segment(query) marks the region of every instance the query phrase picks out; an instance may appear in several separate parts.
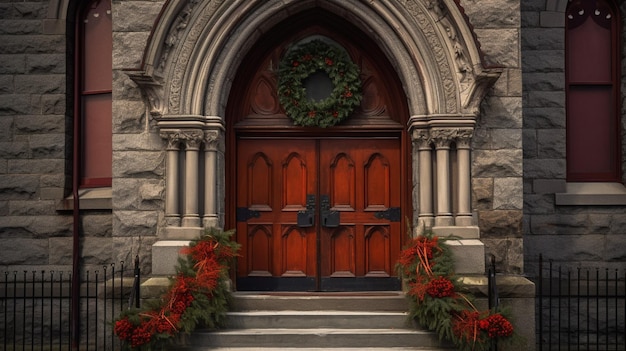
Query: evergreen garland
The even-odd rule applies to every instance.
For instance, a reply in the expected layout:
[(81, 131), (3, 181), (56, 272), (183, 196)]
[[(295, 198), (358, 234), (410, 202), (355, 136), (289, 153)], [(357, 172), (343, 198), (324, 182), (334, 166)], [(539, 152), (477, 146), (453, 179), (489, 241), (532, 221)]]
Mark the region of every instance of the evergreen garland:
[[(362, 97), (359, 67), (353, 63), (345, 52), (320, 40), (313, 40), (296, 47), (288, 52), (281, 61), (279, 69), (278, 92), (278, 98), (286, 113), (293, 120), (295, 125), (305, 126), (330, 127), (347, 118), (360, 103)], [(327, 74), (333, 85), (333, 90), (328, 98), (318, 101), (307, 98), (303, 82), (306, 78), (321, 70)]]
[(223, 324), (229, 306), (230, 296), (228, 284), (228, 264), (237, 253), (240, 245), (230, 240), (233, 231), (223, 232), (216, 229), (211, 229), (180, 252), (186, 256), (179, 257), (175, 277), (171, 278), (170, 288), (158, 301), (146, 304), (146, 308), (128, 310), (123, 312), (114, 324), (114, 332), (123, 342), (123, 349), (140, 351), (159, 350), (172, 343), (175, 336), (181, 333), (189, 334), (199, 325), (209, 328), (214, 328)]
[(483, 351), (490, 350), (492, 344), (498, 340), (513, 341), (514, 328), (503, 311), (494, 310), (480, 311), (473, 305), (473, 297), (468, 293), (466, 288), (454, 273), (454, 263), (453, 256), (449, 248), (445, 243), (446, 239), (428, 234), (413, 239), (407, 247), (401, 252), (397, 267), (399, 274), (407, 284), (407, 296), (410, 301), (410, 307), (409, 316), (422, 326), (437, 333), (440, 339), (453, 342), (459, 350), (468, 350)]

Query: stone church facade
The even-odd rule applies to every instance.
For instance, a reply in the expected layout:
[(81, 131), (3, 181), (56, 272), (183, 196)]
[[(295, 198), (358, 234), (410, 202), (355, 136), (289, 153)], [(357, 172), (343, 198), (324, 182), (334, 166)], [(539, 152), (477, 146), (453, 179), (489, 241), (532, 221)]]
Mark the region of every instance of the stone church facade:
[[(426, 230), (460, 237), (455, 248), (459, 274), (480, 275), (485, 271), (485, 255), (494, 254), (499, 272), (528, 288), (524, 275), (534, 275), (539, 253), (559, 261), (601, 265), (624, 265), (626, 236), (624, 159), (626, 142), (624, 110), (624, 41), (617, 43), (614, 89), (617, 123), (608, 128), (617, 132), (617, 179), (587, 181), (571, 177), (567, 167), (567, 98), (571, 79), (565, 80), (567, 0), (402, 0), (398, 1), (316, 0), (230, 1), (226, 0), (114, 1), (104, 16), (111, 16), (111, 156), (110, 185), (73, 187), (75, 124), (77, 44), (74, 26), (79, 20), (77, 3), (67, 0), (0, 3), (0, 266), (7, 271), (32, 267), (57, 270), (71, 268), (75, 217), (79, 220), (81, 262), (87, 267), (140, 257), (144, 273), (156, 279), (172, 272), (178, 249), (209, 226), (237, 230), (237, 239), (244, 247), (242, 267), (233, 279), (310, 275), (297, 264), (310, 265), (286, 253), (295, 247), (306, 255), (326, 256), (300, 238), (330, 232), (330, 277), (393, 277), (392, 263), (405, 237), (403, 228), (411, 223), (414, 233)], [(258, 153), (271, 158), (263, 145), (287, 139), (291, 146), (303, 139), (312, 142), (286, 156), (279, 154), (270, 166), (317, 149), (322, 160), (328, 140), (344, 140), (335, 158), (365, 149), (365, 140), (390, 139), (398, 167), (380, 161), (378, 179), (386, 179), (392, 190), (377, 197), (371, 177), (355, 175), (355, 193), (347, 192), (345, 205), (333, 207), (346, 218), (360, 209), (345, 210), (365, 192), (378, 212), (397, 207), (398, 219), (377, 221), (370, 216), (344, 233), (330, 227), (301, 228), (295, 225), (297, 211), (307, 211), (308, 190), (297, 195), (267, 191), (265, 199), (294, 199), (283, 225), (264, 217), (273, 211), (255, 195), (280, 180), (255, 183), (255, 179), (278, 177), (280, 169), (250, 176), (244, 158)], [(295, 128), (276, 103), (276, 63), (289, 46), (313, 36), (334, 43), (359, 59), (364, 85), (364, 101), (352, 120), (328, 129)], [(626, 5), (608, 1), (597, 2), (616, 4), (616, 34), (623, 33)], [(342, 262), (340, 251), (363, 246), (354, 262)], [(358, 245), (350, 241), (361, 231), (370, 240)], [(238, 209), (255, 210), (249, 219), (238, 219)], [(376, 150), (367, 160), (386, 160), (386, 154)], [(316, 201), (326, 195), (316, 180)], [(283, 172), (296, 172), (284, 161)], [(307, 178), (323, 179), (321, 170)], [(72, 211), (78, 204), (81, 210), (78, 218)], [(250, 140), (265, 140), (256, 144), (245, 144)], [(312, 275), (324, 275), (312, 267)]]

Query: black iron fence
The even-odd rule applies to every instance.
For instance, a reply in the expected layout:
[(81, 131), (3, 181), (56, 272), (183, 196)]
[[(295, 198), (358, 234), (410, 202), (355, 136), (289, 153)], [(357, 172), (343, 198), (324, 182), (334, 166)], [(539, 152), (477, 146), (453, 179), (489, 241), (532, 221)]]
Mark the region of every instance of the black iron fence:
[[(121, 310), (132, 305), (139, 306), (139, 283), (140, 275), (138, 258), (134, 267), (127, 267), (122, 261), (117, 267), (114, 263), (97, 270), (85, 271), (80, 278), (80, 295), (79, 302), (80, 310), (78, 314), (72, 312), (72, 272), (54, 271), (16, 271), (6, 272), (1, 276), (0, 289), (0, 326), (3, 350), (120, 350), (120, 344), (113, 332), (113, 321), (119, 314)], [(73, 330), (72, 316), (78, 316), (80, 327), (76, 334)]]
[(587, 268), (558, 265), (551, 261), (546, 262), (539, 256), (538, 275), (535, 282), (537, 289), (536, 305), (537, 327), (537, 350), (626, 350), (626, 268)]

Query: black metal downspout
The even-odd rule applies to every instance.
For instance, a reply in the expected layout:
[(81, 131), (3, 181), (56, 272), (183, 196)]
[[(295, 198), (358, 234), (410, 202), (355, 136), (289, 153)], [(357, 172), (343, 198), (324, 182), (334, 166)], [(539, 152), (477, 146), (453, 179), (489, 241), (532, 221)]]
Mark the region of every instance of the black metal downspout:
[[(73, 221), (72, 270), (72, 286), (71, 297), (72, 321), (71, 328), (72, 350), (78, 350), (80, 335), (79, 337), (80, 326), (80, 254), (80, 213), (79, 184), (81, 164), (81, 112), (80, 98), (76, 98), (80, 95), (80, 81), (79, 76), (80, 68), (78, 64), (80, 52), (78, 51), (80, 40), (79, 35), (75, 35), (74, 56), (74, 80), (73, 138), (72, 188), (73, 204)], [(78, 16), (75, 20), (75, 34), (81, 33), (77, 27), (81, 25)]]

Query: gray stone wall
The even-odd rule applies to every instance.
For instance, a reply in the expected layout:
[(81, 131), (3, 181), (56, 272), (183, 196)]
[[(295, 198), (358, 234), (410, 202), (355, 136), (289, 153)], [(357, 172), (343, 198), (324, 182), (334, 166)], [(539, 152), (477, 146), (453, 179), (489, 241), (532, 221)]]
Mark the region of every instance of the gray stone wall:
[(71, 236), (71, 217), (58, 214), (55, 209), (57, 202), (65, 195), (66, 127), (68, 121), (65, 116), (66, 68), (66, 52), (64, 35), (44, 35), (42, 22), (47, 10), (47, 2), (1, 2), (0, 7), (0, 88), (0, 248), (0, 266), (33, 264), (38, 265), (70, 264), (64, 258), (64, 251), (56, 245)]
[(147, 107), (137, 85), (128, 77), (127, 72), (139, 70), (149, 34), (165, 1), (114, 1), (112, 5), (113, 23), (113, 189), (112, 245), (118, 258), (123, 259), (129, 247), (138, 250), (144, 273), (151, 270), (151, 246), (156, 241), (158, 228), (163, 228), (164, 204), (165, 145), (156, 128), (156, 122), (147, 111)]
[[(626, 243), (626, 206), (594, 206), (584, 205), (574, 206), (556, 205), (555, 194), (566, 192), (565, 125), (564, 41), (565, 1), (528, 0), (522, 2), (522, 31), (521, 35), (523, 75), (523, 89), (524, 197), (524, 224), (526, 264), (530, 273), (535, 272), (537, 255), (542, 254), (547, 258), (569, 263), (576, 262), (590, 266), (623, 266), (626, 256), (623, 248)], [(626, 156), (626, 120), (624, 110), (626, 80), (622, 77), (622, 153)], [(622, 17), (626, 16), (626, 4), (621, 2)], [(626, 70), (626, 59), (622, 59), (622, 75)]]
[[(0, 2), (0, 151), (0, 265), (4, 267), (30, 264), (54, 267), (69, 267), (71, 262), (72, 222), (71, 211), (59, 211), (61, 200), (69, 194), (71, 145), (71, 106), (66, 103), (67, 82), (66, 71), (67, 60), (64, 20), (51, 18), (47, 1)], [(544, 117), (527, 119), (522, 126), (522, 58), (519, 39), (526, 50), (535, 50), (527, 41), (531, 36), (520, 34), (520, 23), (528, 23), (540, 10), (532, 10), (534, 2), (524, 2), (524, 16), (520, 17), (520, 0), (463, 0), (462, 4), (490, 61), (503, 67), (502, 75), (483, 103), (473, 143), (473, 203), (487, 251), (496, 255), (502, 270), (513, 273), (523, 272), (522, 243), (522, 127), (528, 154), (533, 152), (550, 167), (533, 166), (543, 172), (559, 167), (544, 155), (558, 153), (559, 144), (538, 150), (537, 138), (544, 140), (556, 128), (550, 124), (531, 132), (529, 121), (549, 123), (559, 96), (544, 71), (526, 70), (524, 115), (533, 112)], [(164, 1), (113, 1), (113, 180), (111, 209), (83, 211), (81, 224), (84, 232), (82, 253), (86, 263), (97, 265), (123, 259), (128, 261), (138, 252), (145, 272), (150, 270), (151, 245), (155, 242), (163, 223), (164, 175), (165, 169), (164, 146), (138, 87), (127, 75), (128, 71), (138, 70), (150, 32)], [(533, 84), (533, 106), (528, 105), (530, 91), (528, 81), (533, 79), (549, 81)], [(535, 46), (552, 45), (542, 35)], [(551, 62), (553, 56), (541, 54), (536, 60)], [(532, 194), (542, 200), (539, 204), (547, 202), (542, 194)], [(555, 178), (550, 173), (536, 179)]]
[(486, 251), (496, 256), (498, 269), (508, 273), (523, 273), (523, 266), (522, 211), (523, 206), (522, 195), (522, 78), (521, 55), (519, 43), (520, 29), (520, 0), (465, 0), (460, 2), (474, 27), (488, 63), (503, 67), (503, 73), (482, 104), (473, 140), (473, 166), (472, 171), (473, 207), (476, 211), (482, 239), (486, 247)]
[[(63, 210), (62, 200), (71, 193), (71, 162), (72, 106), (67, 102), (68, 84), (67, 77), (68, 53), (66, 45), (65, 21), (49, 17), (49, 2), (45, 1), (0, 2), (0, 249), (0, 270), (18, 270), (36, 267), (49, 270), (70, 270), (72, 261), (72, 211)], [(81, 218), (82, 237), (81, 241), (83, 264), (99, 267), (117, 260), (119, 255), (113, 255), (111, 216), (110, 209), (84, 211)]]

